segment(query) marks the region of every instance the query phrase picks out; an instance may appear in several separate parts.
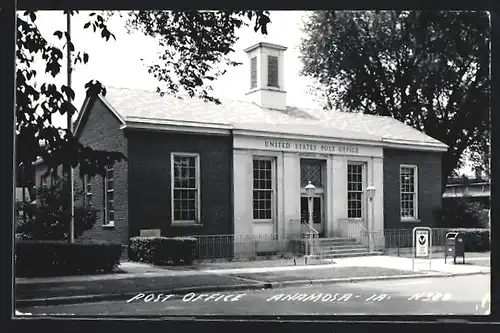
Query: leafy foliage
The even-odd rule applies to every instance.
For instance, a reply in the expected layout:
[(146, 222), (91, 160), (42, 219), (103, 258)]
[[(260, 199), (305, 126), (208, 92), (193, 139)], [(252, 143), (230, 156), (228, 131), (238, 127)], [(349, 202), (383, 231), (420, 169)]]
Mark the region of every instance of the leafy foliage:
[(436, 212), (440, 221), (440, 227), (455, 228), (489, 228), (489, 215), (484, 205), (479, 202), (473, 201), (466, 197), (459, 197), (455, 198), (448, 198), (444, 199), (442, 209)]
[[(31, 203), (21, 203), (19, 209), (23, 210), (27, 215), (26, 222), (18, 221), (16, 232), (20, 238), (36, 240), (67, 240), (70, 220), (69, 211), (69, 200), (63, 185), (68, 183), (62, 179), (54, 180), (53, 186), (46, 188), (40, 188), (38, 195), (40, 202), (39, 207)], [(76, 238), (82, 235), (84, 231), (92, 229), (98, 218), (98, 211), (90, 206), (77, 206), (74, 210), (74, 236)]]
[(172, 262), (177, 265), (181, 264), (190, 265), (193, 259), (193, 253), (195, 252), (197, 245), (197, 239), (193, 237), (133, 237), (130, 239), (129, 254), (129, 258), (133, 261), (135, 261), (158, 264), (165, 264), (169, 262)]
[(449, 145), (443, 160), (443, 185), (454, 169), (461, 166), (463, 162), (462, 156), (467, 148), (475, 155), (476, 166), (486, 169), (490, 166), (483, 161), (489, 157), (490, 109), (489, 47), (490, 31), (488, 14), (484, 12), (379, 11), (375, 12), (360, 11), (352, 12), (319, 11), (313, 13), (305, 24), (304, 31), (306, 36), (301, 43), (302, 74), (313, 78), (318, 82), (314, 92), (324, 100), (326, 109), (338, 108), (344, 111), (391, 116)]
[[(25, 169), (33, 168), (32, 164), (40, 156), (54, 175), (59, 165), (79, 166), (80, 176), (99, 174), (104, 177), (107, 167), (126, 158), (122, 153), (98, 150), (83, 146), (73, 134), (64, 129), (56, 127), (52, 122), (52, 116), (58, 113), (62, 115), (73, 115), (77, 111), (71, 102), (75, 96), (75, 91), (65, 85), (59, 86), (49, 83), (40, 83), (36, 81), (37, 73), (33, 68), (36, 60), (44, 60), (46, 72), (55, 77), (61, 73), (62, 62), (66, 58), (64, 50), (68, 48), (71, 52), (74, 66), (79, 63), (85, 64), (90, 60), (87, 53), (77, 51), (68, 33), (58, 30), (52, 34), (66, 43), (62, 46), (50, 44), (40, 32), (36, 24), (36, 11), (28, 11), (17, 17), (17, 71), (16, 76), (17, 100), (16, 111), (17, 121), (16, 125), (17, 143), (16, 147), (17, 165), (24, 165)], [(227, 55), (232, 51), (231, 46), (237, 39), (234, 32), (249, 21), (255, 21), (255, 31), (267, 32), (267, 25), (270, 21), (266, 11), (191, 11), (187, 12), (173, 11), (141, 11), (129, 13), (129, 28), (157, 38), (163, 50), (156, 64), (149, 66), (149, 72), (167, 86), (163, 89), (157, 88), (160, 93), (176, 93), (183, 87), (193, 97), (198, 90), (203, 98), (218, 103), (217, 99), (210, 97), (207, 91), (211, 89), (205, 83), (224, 73), (213, 69), (216, 64), (224, 62), (230, 65), (238, 65), (228, 59)], [(91, 12), (83, 27), (97, 33), (105, 40), (116, 39), (107, 24), (107, 15), (103, 12)], [(106, 95), (106, 90), (99, 81), (91, 80), (85, 86), (87, 95), (93, 102), (98, 94)], [(80, 13), (77, 11), (69, 11), (72, 16)], [(33, 170), (25, 170), (29, 174)]]
[(123, 249), (121, 244), (109, 243), (104, 242), (100, 243), (70, 243), (59, 241), (41, 241), (21, 240), (16, 242), (15, 247), (16, 258), (15, 263), (16, 277), (29, 277), (82, 275), (112, 273), (118, 268)]
[[(61, 69), (64, 58), (63, 50), (67, 47), (71, 51), (74, 65), (80, 62), (86, 63), (90, 57), (86, 53), (76, 52), (68, 32), (55, 31), (54, 35), (60, 39), (64, 38), (66, 42), (62, 47), (49, 43), (39, 30), (36, 24), (36, 12), (28, 11), (17, 17), (17, 46), (16, 53), (17, 61), (16, 84), (16, 131), (17, 137), (16, 152), (17, 164), (22, 165), (26, 173), (33, 173), (32, 163), (40, 157), (49, 168), (48, 172), (56, 172), (58, 166), (63, 165), (80, 166), (81, 174), (105, 174), (105, 166), (122, 160), (126, 157), (121, 153), (96, 150), (84, 146), (68, 130), (57, 127), (52, 123), (52, 116), (58, 113), (62, 115), (72, 115), (77, 111), (72, 102), (76, 94), (70, 87), (63, 85), (59, 87), (52, 83), (41, 83), (36, 81), (37, 73), (33, 68), (36, 61), (45, 61), (45, 72), (54, 77), (60, 74)], [(90, 81), (85, 86), (89, 97), (94, 98), (101, 93), (105, 95), (105, 90), (98, 81)], [(104, 23), (98, 26), (104, 39), (110, 34)], [(70, 15), (77, 14), (73, 10)]]
[(161, 84), (156, 91), (162, 95), (167, 93), (176, 95), (183, 88), (191, 98), (196, 95), (204, 100), (220, 104), (220, 101), (209, 94), (212, 89), (209, 84), (227, 71), (214, 68), (216, 64), (223, 63), (228, 66), (237, 66), (242, 64), (231, 60), (228, 56), (233, 51), (232, 47), (238, 39), (236, 32), (241, 26), (247, 26), (249, 21), (254, 20), (254, 30), (267, 34), (267, 25), (270, 21), (267, 11), (225, 11), (146, 11), (130, 12), (127, 22), (128, 29), (134, 31), (138, 30), (149, 36), (154, 37), (158, 40), (161, 47), (157, 64), (149, 65), (148, 70)]

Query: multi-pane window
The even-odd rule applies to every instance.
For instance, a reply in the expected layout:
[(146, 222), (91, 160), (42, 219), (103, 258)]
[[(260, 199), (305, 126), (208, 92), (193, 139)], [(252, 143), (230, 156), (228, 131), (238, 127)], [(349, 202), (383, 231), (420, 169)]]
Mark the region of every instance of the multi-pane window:
[(92, 189), (91, 176), (87, 175), (82, 179), (84, 179), (83, 186), (83, 202), (84, 206), (87, 205), (89, 206), (92, 205)]
[(348, 177), (347, 181), (348, 199), (348, 218), (363, 218), (363, 168), (363, 164), (348, 164)]
[(274, 56), (268, 56), (268, 86), (273, 87), (279, 87), (278, 82), (278, 57)]
[(417, 170), (416, 166), (400, 166), (400, 191), (401, 195), (400, 198), (401, 200), (400, 204), (401, 218), (405, 219), (417, 219)]
[(257, 86), (257, 57), (253, 57), (252, 59), (251, 57), (251, 88), (256, 88)]
[(114, 166), (108, 166), (107, 169), (106, 176), (104, 180), (104, 197), (105, 219), (105, 224), (109, 225), (113, 225), (115, 220), (114, 196)]
[(267, 220), (271, 221), (273, 216), (274, 185), (273, 174), (273, 165), (274, 167), (273, 159), (269, 158), (257, 158), (253, 160), (253, 220)]
[(173, 153), (171, 158), (172, 174), (172, 180), (173, 222), (183, 222), (198, 223), (200, 222), (199, 213), (200, 202), (199, 189), (200, 179), (199, 172), (200, 168), (199, 163), (199, 157), (197, 154)]

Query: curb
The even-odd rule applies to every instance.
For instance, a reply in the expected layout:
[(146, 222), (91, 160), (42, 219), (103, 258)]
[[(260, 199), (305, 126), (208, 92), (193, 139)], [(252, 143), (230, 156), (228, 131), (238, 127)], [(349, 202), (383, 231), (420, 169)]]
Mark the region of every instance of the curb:
[[(169, 299), (180, 299), (180, 294), (208, 292), (227, 291), (254, 290), (273, 289), (284, 287), (311, 285), (317, 285), (339, 283), (352, 283), (370, 281), (399, 280), (406, 279), (431, 278), (437, 278), (478, 275), (490, 274), (490, 271), (479, 271), (481, 272), (458, 273), (426, 273), (407, 275), (379, 276), (373, 276), (345, 278), (285, 281), (277, 282), (267, 282), (247, 284), (212, 286), (199, 286), (178, 288), (169, 290), (164, 290), (144, 291), (140, 293), (147, 294), (157, 294), (160, 292), (166, 295), (171, 294), (177, 295)], [(69, 296), (33, 299), (20, 299), (15, 301), (17, 307), (43, 306), (56, 305), (62, 305), (88, 303), (110, 301), (124, 301), (136, 296), (139, 292), (128, 292), (124, 293), (103, 294), (93, 295)]]

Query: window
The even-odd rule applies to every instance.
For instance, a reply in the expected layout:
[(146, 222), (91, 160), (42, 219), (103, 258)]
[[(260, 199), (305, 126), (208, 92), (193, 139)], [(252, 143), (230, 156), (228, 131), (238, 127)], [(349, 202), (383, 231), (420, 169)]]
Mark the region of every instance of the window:
[(418, 199), (417, 196), (417, 166), (412, 166), (402, 165), (400, 168), (400, 194), (401, 192), (400, 201), (401, 199), (400, 205), (401, 219), (418, 219), (417, 208)]
[(265, 158), (261, 157), (253, 160), (253, 220), (272, 221), (273, 215), (274, 199), (274, 186), (275, 188), (274, 179), (274, 158)]
[(87, 175), (85, 176), (84, 176), (83, 195), (83, 200), (84, 206), (88, 206), (92, 205), (92, 189), (91, 176)]
[(257, 86), (257, 57), (253, 57), (252, 59), (251, 57), (251, 89), (256, 88)]
[(104, 180), (104, 205), (105, 215), (104, 213), (105, 219), (104, 224), (109, 226), (113, 226), (115, 219), (114, 196), (114, 166), (108, 166), (106, 176)]
[(301, 183), (301, 187), (305, 187), (310, 180), (315, 187), (319, 188), (323, 188), (324, 184), (323, 183), (323, 170), (325, 162), (324, 160), (308, 159), (301, 159), (300, 161)]
[(48, 187), (48, 176), (42, 176), (41, 179), (41, 188), (43, 189), (47, 189)]
[(268, 86), (273, 87), (279, 87), (278, 82), (278, 57), (274, 56), (268, 56)]
[(178, 153), (171, 154), (172, 196), (172, 219), (173, 223), (200, 223), (200, 167), (198, 154)]
[(364, 184), (363, 173), (363, 164), (348, 164), (348, 177), (347, 181), (348, 199), (348, 218), (363, 218), (363, 193), (364, 189), (363, 182)]

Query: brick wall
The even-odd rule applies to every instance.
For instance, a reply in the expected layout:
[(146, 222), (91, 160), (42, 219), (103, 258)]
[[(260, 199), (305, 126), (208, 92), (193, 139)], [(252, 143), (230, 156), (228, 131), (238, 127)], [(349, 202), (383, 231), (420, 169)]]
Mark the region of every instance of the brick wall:
[[(417, 226), (436, 226), (436, 220), (433, 211), (441, 207), (441, 153), (429, 152), (408, 151), (393, 149), (384, 149), (384, 225), (385, 229), (411, 229)], [(418, 170), (418, 215), (420, 222), (401, 222), (400, 215), (400, 164), (405, 164), (416, 165)]]
[[(104, 227), (104, 179), (100, 176), (96, 176), (91, 180), (92, 194), (92, 205), (99, 210), (99, 217), (93, 229), (86, 232), (80, 237), (124, 243), (128, 243), (128, 195), (127, 174), (128, 166), (127, 161), (123, 161), (114, 165), (114, 200), (115, 216), (114, 227)], [(102, 101), (97, 99), (81, 125), (83, 128), (80, 133), (79, 139), (82, 144), (99, 150), (114, 151), (119, 151), (127, 155), (127, 143), (123, 132), (120, 128), (120, 122), (116, 117), (106, 106)], [(77, 168), (74, 172), (75, 182), (75, 193), (82, 193), (82, 189), (83, 183)], [(75, 205), (82, 205), (83, 196), (79, 195), (79, 202), (75, 201)]]
[[(141, 229), (161, 229), (164, 236), (173, 236), (209, 234), (228, 234), (233, 232), (232, 222), (231, 173), (232, 140), (230, 136), (218, 136), (126, 130), (125, 134), (127, 138), (129, 150), (129, 203), (130, 237), (139, 235)], [(171, 152), (199, 153), (200, 157), (201, 213), (202, 226), (171, 226), (171, 167), (170, 156)]]

